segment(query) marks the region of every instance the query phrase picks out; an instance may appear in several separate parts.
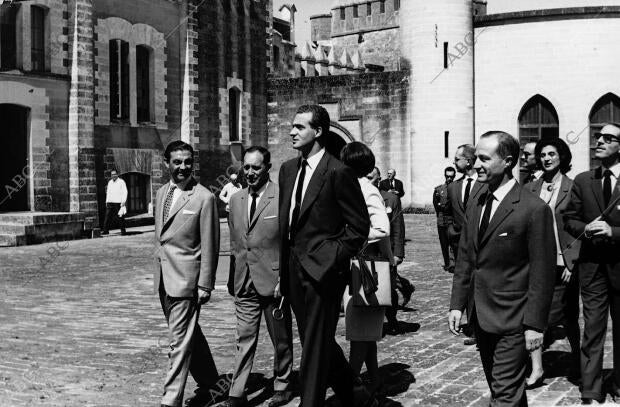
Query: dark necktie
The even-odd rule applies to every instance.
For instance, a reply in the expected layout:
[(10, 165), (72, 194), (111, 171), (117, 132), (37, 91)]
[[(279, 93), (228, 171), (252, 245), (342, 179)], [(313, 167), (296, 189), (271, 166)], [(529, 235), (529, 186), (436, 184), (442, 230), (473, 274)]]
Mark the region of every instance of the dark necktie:
[(467, 206), (468, 201), (470, 193), (471, 188), (471, 184), (473, 180), (472, 178), (468, 178), (467, 180), (467, 184), (464, 192), (463, 205), (464, 208), (468, 207)]
[(256, 199), (258, 198), (258, 194), (255, 192), (254, 191), (251, 195), (251, 201), (250, 210), (249, 223), (251, 223), (251, 219), (252, 220), (255, 213), (256, 207)]
[(606, 208), (607, 207), (611, 198), (612, 191), (611, 184), (611, 178), (612, 172), (609, 170), (605, 170), (604, 174), (603, 189), (604, 204)]
[(303, 186), (305, 178), (307, 162), (305, 159), (302, 159), (300, 164), (301, 166), (301, 170), (300, 172), (295, 195), (295, 205), (293, 211), (290, 228), (291, 233), (291, 237), (293, 237), (296, 225), (299, 217), (302, 200)]
[(485, 208), (479, 228), (478, 239), (479, 243), (480, 243), (489, 225), (491, 214), (492, 206), (494, 198), (493, 194), (489, 192), (486, 198)]
[(172, 204), (172, 202), (174, 194), (174, 190), (177, 188), (176, 185), (171, 185), (168, 192), (164, 203), (163, 214), (163, 220), (164, 224), (167, 221)]

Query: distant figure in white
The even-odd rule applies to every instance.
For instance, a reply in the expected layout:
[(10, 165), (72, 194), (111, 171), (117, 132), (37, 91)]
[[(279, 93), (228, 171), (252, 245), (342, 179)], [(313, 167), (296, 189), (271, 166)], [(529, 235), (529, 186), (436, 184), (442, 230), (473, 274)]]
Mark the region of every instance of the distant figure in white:
[(125, 206), (128, 194), (127, 188), (124, 179), (119, 178), (117, 170), (111, 170), (111, 178), (107, 184), (106, 197), (106, 211), (102, 234), (108, 234), (111, 219), (118, 219), (118, 224), (122, 235), (126, 234), (124, 215), (126, 214), (126, 208)]
[(230, 212), (229, 203), (230, 199), (232, 195), (242, 189), (241, 184), (237, 180), (237, 174), (230, 174), (230, 181), (224, 186), (219, 195), (219, 199), (223, 201), (226, 205), (226, 212)]

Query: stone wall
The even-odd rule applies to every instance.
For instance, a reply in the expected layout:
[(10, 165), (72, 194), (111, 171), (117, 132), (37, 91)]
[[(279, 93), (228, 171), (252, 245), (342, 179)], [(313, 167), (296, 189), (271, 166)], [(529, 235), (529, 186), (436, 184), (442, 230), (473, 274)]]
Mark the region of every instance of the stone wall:
[[(372, 31), (361, 34), (355, 34), (335, 37), (331, 40), (331, 44), (339, 50), (345, 49), (351, 55), (358, 51), (360, 52), (364, 63), (383, 66), (386, 71), (395, 71), (400, 69), (400, 60), (401, 56), (400, 47), (400, 32), (398, 27), (394, 28), (376, 31)], [(360, 35), (363, 41), (360, 43)]]
[(330, 113), (334, 132), (365, 143), (370, 146), (376, 156), (377, 166), (385, 173), (388, 168), (393, 167), (399, 172), (406, 173), (405, 162), (398, 158), (409, 150), (405, 132), (405, 118), (408, 87), (407, 74), (400, 72), (383, 72), (357, 75), (345, 75), (269, 80), (268, 118), (269, 134), (268, 146), (272, 154), (273, 169), (271, 178), (277, 181), (277, 174), (283, 161), (298, 156), (291, 146), (289, 133), (296, 110), (300, 105), (317, 103), (326, 107)]

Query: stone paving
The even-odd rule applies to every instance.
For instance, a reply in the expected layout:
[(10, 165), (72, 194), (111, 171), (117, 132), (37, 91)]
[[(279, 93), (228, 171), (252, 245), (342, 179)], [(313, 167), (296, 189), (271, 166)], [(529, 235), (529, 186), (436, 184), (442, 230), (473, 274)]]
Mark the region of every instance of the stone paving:
[[(152, 289), (152, 227), (132, 235), (0, 249), (0, 406), (158, 406), (167, 362), (167, 338), (165, 324), (158, 300)], [(386, 337), (379, 344), (379, 362), (391, 390), (383, 405), (424, 406), (487, 406), (488, 391), (475, 347), (463, 346), (463, 337), (453, 337), (447, 330), (447, 308), (452, 276), (442, 270), (433, 215), (407, 215), (407, 255), (400, 272), (414, 282), (416, 291), (408, 309), (398, 314), (408, 333)], [(213, 299), (203, 310), (200, 320), (212, 349), (220, 374), (229, 373), (233, 367), (235, 344), (233, 303), (225, 288), (227, 264), (223, 261)], [(551, 362), (544, 387), (528, 392), (530, 405), (539, 406), (579, 404), (579, 390), (564, 377), (569, 348), (564, 339), (556, 342), (544, 357)], [(271, 345), (263, 325), (251, 384), (250, 399), (253, 405), (267, 405), (268, 392), (260, 390), (270, 377), (273, 362)], [(337, 334), (338, 341), (348, 354), (342, 319)], [(223, 229), (222, 250), (224, 259), (228, 250), (227, 231)], [(295, 339), (296, 369), (299, 363), (300, 345)], [(611, 367), (609, 337), (605, 368)], [(195, 387), (191, 378), (185, 391), (188, 396)], [(298, 398), (289, 405), (297, 405)]]

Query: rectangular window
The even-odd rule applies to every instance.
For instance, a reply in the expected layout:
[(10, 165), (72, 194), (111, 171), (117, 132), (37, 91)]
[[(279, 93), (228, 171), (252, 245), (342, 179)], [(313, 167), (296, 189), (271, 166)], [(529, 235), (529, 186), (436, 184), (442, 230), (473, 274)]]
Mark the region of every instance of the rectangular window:
[(449, 131), (445, 131), (444, 134), (444, 156), (445, 158), (449, 158)]
[(114, 39), (109, 41), (110, 69), (110, 120), (129, 120), (129, 75), (128, 52), (128, 43), (125, 41)]
[(353, 8), (353, 16), (354, 18), (358, 18), (359, 17), (358, 12), (358, 5), (354, 5)]
[(370, 16), (372, 13), (372, 3), (370, 2), (366, 4), (366, 12), (367, 16)]
[(385, 13), (385, 0), (381, 0), (380, 3), (380, 13)]
[(229, 89), (229, 142), (239, 142), (241, 139), (240, 129), (241, 125), (241, 91), (235, 87)]
[(345, 20), (345, 8), (343, 7), (344, 8), (340, 8), (340, 18), (341, 20)]
[(443, 49), (444, 59), (444, 69), (447, 69), (448, 67), (448, 42), (444, 42), (443, 45), (444, 45)]
[(274, 67), (274, 71), (277, 72), (280, 70), (281, 63), (280, 56), (280, 48), (276, 46), (274, 46), (273, 49)]
[(31, 9), (31, 66), (33, 71), (45, 71), (45, 10), (40, 7), (33, 6)]
[(17, 51), (16, 38), (16, 16), (18, 8), (18, 5), (6, 2), (0, 5), (0, 70), (10, 70), (16, 68), (16, 57)]
[(137, 99), (136, 103), (137, 111), (137, 120), (140, 122), (151, 122), (150, 105), (150, 53), (148, 47), (140, 45), (136, 46), (136, 47), (136, 81)]
[(400, 0), (394, 0), (394, 10), (396, 11), (400, 9)]

